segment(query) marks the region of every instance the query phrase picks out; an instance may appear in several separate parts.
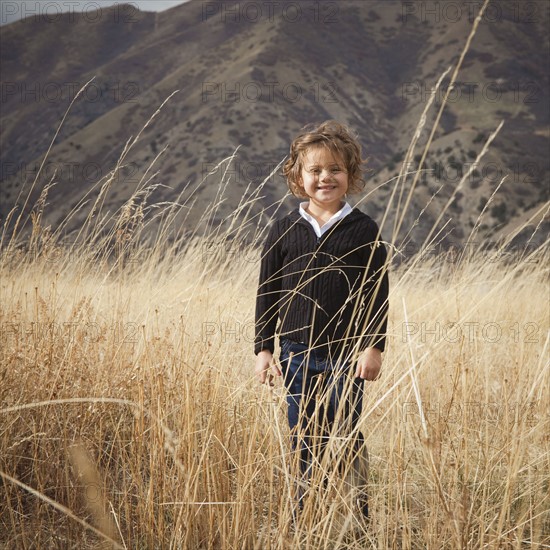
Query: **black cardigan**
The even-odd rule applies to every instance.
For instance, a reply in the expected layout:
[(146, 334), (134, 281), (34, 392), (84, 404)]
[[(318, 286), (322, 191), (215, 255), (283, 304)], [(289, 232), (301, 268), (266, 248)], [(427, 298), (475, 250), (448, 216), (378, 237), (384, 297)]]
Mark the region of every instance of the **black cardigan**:
[(274, 352), (274, 338), (276, 327), (279, 337), (306, 343), (324, 355), (335, 357), (341, 353), (348, 354), (357, 343), (357, 352), (371, 346), (384, 350), (387, 325), (388, 297), (387, 252), (380, 239), (378, 225), (368, 216), (355, 208), (346, 216), (337, 222), (319, 238), (309, 223), (295, 210), (273, 223), (263, 247), (258, 290), (256, 302), (254, 351), (257, 355), (263, 348)]

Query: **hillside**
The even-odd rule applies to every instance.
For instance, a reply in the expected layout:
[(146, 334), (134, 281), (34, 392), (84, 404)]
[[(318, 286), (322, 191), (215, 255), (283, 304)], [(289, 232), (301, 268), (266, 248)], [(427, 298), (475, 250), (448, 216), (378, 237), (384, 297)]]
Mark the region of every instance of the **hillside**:
[[(286, 156), (290, 140), (304, 124), (336, 117), (357, 130), (369, 160), (371, 189), (397, 174), (431, 89), (443, 71), (456, 62), (471, 28), (470, 12), (457, 13), (455, 2), (440, 2), (437, 13), (419, 9), (429, 3), (406, 3), (383, 0), (334, 2), (280, 2), (270, 10), (243, 12), (243, 3), (192, 1), (157, 14), (135, 11), (130, 5), (101, 11), (101, 17), (68, 14), (53, 21), (32, 17), (3, 27), (1, 40), (2, 94), (0, 215), (3, 219), (29, 187), (60, 122), (78, 88), (94, 77), (85, 94), (75, 103), (53, 147), (33, 199), (57, 170), (45, 215), (54, 228), (92, 187), (93, 183), (113, 169), (127, 141), (138, 132), (166, 98), (178, 89), (137, 143), (105, 201), (112, 212), (131, 196), (145, 170), (165, 145), (168, 149), (155, 164), (157, 188), (148, 202), (168, 201), (194, 193), (196, 207), (185, 220), (192, 225), (219, 191), (220, 171), (196, 189), (203, 177), (240, 145), (219, 220), (235, 208), (249, 183), (258, 184)], [(464, 172), (502, 119), (503, 127), (480, 166), (457, 195), (441, 224), (447, 223), (444, 244), (464, 242), (484, 205), (504, 176), (509, 174), (483, 218), (482, 233), (488, 240), (506, 234), (548, 201), (550, 167), (548, 158), (549, 134), (549, 4), (543, 1), (524, 4), (505, 0), (494, 3), (479, 27), (437, 131), (427, 159), (426, 172), (415, 191), (402, 234), (410, 228), (435, 191), (443, 186), (423, 215), (410, 238), (420, 244)], [(374, 190), (363, 209), (379, 220), (391, 193), (391, 183)], [(265, 208), (286, 192), (282, 178), (274, 176), (262, 191)], [(419, 145), (426, 139), (434, 112), (433, 108)], [(391, 211), (386, 228), (388, 239), (395, 214)], [(83, 213), (73, 219), (73, 228), (82, 222)]]

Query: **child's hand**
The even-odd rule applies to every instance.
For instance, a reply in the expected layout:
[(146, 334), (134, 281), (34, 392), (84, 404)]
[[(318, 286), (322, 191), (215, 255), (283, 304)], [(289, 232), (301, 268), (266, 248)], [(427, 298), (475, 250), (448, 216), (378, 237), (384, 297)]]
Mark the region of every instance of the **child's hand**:
[(273, 376), (281, 376), (281, 371), (275, 363), (274, 361), (273, 354), (268, 350), (263, 350), (257, 354), (255, 369), (255, 373), (261, 385), (267, 382), (271, 386), (273, 386)]
[(370, 381), (376, 380), (378, 377), (380, 372), (382, 361), (381, 351), (377, 348), (371, 347), (364, 350), (358, 360), (355, 375), (358, 378)]

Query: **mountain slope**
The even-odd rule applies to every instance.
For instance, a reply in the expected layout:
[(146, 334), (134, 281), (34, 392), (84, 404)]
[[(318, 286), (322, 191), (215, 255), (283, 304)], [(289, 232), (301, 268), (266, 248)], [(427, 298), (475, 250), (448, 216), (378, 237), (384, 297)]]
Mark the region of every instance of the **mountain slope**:
[[(97, 22), (71, 15), (50, 23), (30, 18), (2, 28), (2, 183), (0, 213), (4, 218), (35, 173), (63, 115), (78, 88), (94, 76), (86, 94), (75, 103), (50, 154), (50, 162), (36, 190), (36, 197), (57, 166), (58, 172), (46, 215), (53, 226), (88, 192), (93, 182), (113, 168), (130, 136), (135, 136), (164, 100), (177, 89), (127, 158), (128, 166), (107, 198), (107, 207), (116, 209), (132, 194), (145, 168), (166, 145), (170, 147), (157, 163), (159, 187), (150, 198), (154, 201), (174, 200), (180, 191), (187, 195), (217, 163), (240, 147), (226, 201), (219, 210), (220, 219), (237, 205), (248, 182), (258, 183), (286, 156), (291, 138), (307, 123), (336, 118), (351, 125), (359, 133), (370, 168), (370, 189), (396, 174), (432, 87), (444, 70), (456, 62), (472, 25), (466, 10), (457, 18), (452, 2), (440, 2), (440, 17), (421, 12), (414, 4), (379, 0), (318, 3), (316, 12), (309, 3), (280, 2), (281, 8), (257, 17), (237, 2), (205, 3), (194, 0), (159, 14), (126, 11), (124, 19), (108, 9)], [(518, 11), (516, 2), (500, 2), (500, 17), (493, 12), (480, 25), (440, 123), (421, 178), (404, 224), (404, 234), (414, 223), (434, 192), (441, 188), (415, 228), (413, 241), (420, 243), (488, 135), (504, 119), (504, 126), (481, 165), (458, 193), (442, 223), (449, 221), (444, 243), (461, 243), (468, 235), (485, 203), (503, 177), (509, 174), (483, 221), (486, 235), (504, 235), (527, 213), (548, 200), (549, 90), (547, 67), (550, 58), (547, 32), (548, 4), (538, 1), (536, 13)], [(218, 191), (214, 176), (195, 191), (197, 209), (186, 220), (192, 225)], [(392, 190), (389, 183), (373, 193), (364, 209), (379, 219)], [(284, 181), (277, 175), (264, 187), (264, 206), (285, 193)], [(433, 107), (419, 143), (424, 143), (435, 111)], [(31, 90), (39, 90), (37, 101)]]

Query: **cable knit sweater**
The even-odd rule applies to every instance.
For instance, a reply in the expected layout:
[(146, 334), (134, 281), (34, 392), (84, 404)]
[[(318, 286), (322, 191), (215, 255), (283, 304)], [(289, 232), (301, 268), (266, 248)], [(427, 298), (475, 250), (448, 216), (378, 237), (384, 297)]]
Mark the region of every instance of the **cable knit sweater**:
[(338, 357), (342, 352), (345, 356), (353, 350), (360, 351), (371, 346), (384, 350), (387, 325), (388, 295), (387, 256), (385, 246), (379, 241), (378, 226), (369, 216), (355, 209), (318, 238), (310, 224), (301, 217), (297, 209), (275, 222), (271, 228), (263, 247), (255, 316), (255, 355), (265, 348), (273, 353), (275, 331), (281, 337), (308, 344), (326, 356)]

